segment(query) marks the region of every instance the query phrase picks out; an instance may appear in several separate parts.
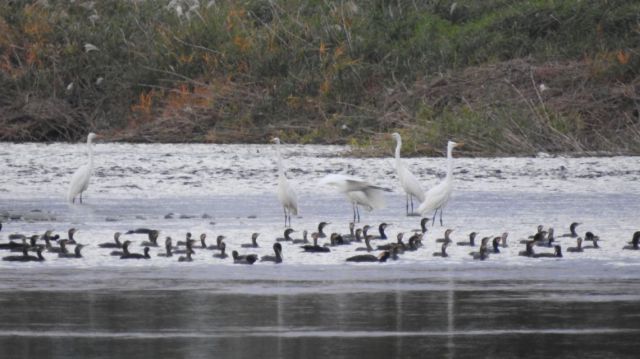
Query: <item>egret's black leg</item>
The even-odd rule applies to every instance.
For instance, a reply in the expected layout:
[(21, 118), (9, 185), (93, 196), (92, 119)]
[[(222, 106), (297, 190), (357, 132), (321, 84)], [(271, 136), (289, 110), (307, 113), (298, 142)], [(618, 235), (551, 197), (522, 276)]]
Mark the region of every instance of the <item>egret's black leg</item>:
[(359, 208), (357, 204), (356, 203), (356, 207), (357, 219), (359, 223), (360, 221), (360, 217)]
[(410, 195), (411, 209), (411, 214), (415, 213), (414, 212), (414, 208), (413, 197), (414, 196)]
[(352, 204), (353, 216), (353, 221), (355, 224), (356, 220), (356, 206), (353, 202)]
[(435, 223), (435, 221), (438, 209), (437, 208), (434, 212), (434, 214), (432, 220), (432, 226), (435, 226), (436, 221)]
[(440, 222), (441, 226), (443, 226), (442, 213), (443, 211), (441, 207), (440, 210)]
[(286, 207), (283, 207), (284, 217), (285, 225), (285, 229), (287, 225), (287, 212)]
[(408, 194), (406, 194), (406, 214), (409, 215), (409, 201), (410, 195)]
[(82, 193), (81, 191), (79, 199), (80, 198), (79, 200), (81, 205), (83, 203), (82, 198)]

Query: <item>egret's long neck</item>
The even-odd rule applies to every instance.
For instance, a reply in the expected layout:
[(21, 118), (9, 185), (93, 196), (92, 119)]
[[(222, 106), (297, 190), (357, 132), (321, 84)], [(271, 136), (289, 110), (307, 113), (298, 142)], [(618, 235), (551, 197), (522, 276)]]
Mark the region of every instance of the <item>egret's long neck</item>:
[(91, 139), (88, 139), (87, 142), (89, 157), (89, 166), (92, 171), (94, 166), (93, 154), (93, 150), (92, 143)]
[(402, 144), (402, 142), (400, 138), (398, 138), (397, 141), (397, 143), (395, 151), (395, 156), (396, 162), (399, 162), (400, 160), (400, 152)]
[(453, 161), (452, 154), (453, 146), (448, 146), (447, 151), (447, 171), (446, 176), (449, 180), (450, 179), (452, 178), (453, 168)]
[(284, 167), (282, 161), (281, 152), (280, 154), (279, 144), (276, 144), (277, 162), (278, 169), (279, 173), (280, 176), (284, 176)]

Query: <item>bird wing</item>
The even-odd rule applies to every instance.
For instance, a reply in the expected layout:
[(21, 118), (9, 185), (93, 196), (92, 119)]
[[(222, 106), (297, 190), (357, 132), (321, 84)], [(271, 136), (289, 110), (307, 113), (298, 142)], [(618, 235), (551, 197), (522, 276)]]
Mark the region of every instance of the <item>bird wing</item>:
[(91, 173), (90, 172), (90, 168), (88, 164), (84, 164), (76, 170), (72, 176), (67, 194), (67, 198), (68, 202), (72, 202), (74, 197), (83, 191), (87, 189)]
[(291, 214), (298, 215), (298, 209), (297, 196), (295, 192), (288, 182), (285, 177), (280, 177), (278, 188), (278, 198), (282, 205), (284, 207), (291, 211)]
[(425, 199), (418, 208), (418, 212), (422, 214), (428, 213), (436, 209), (440, 208), (446, 204), (451, 192), (451, 184), (447, 181), (443, 181), (429, 190), (425, 195)]
[(405, 192), (417, 198), (422, 202), (425, 198), (425, 193), (420, 184), (416, 178), (406, 166), (403, 162), (398, 162), (397, 170), (401, 185)]
[(367, 188), (367, 189), (355, 191), (351, 191), (347, 192), (347, 196), (351, 202), (355, 202), (356, 204), (364, 206), (367, 210), (380, 209), (385, 206), (385, 202), (382, 190), (375, 188)]

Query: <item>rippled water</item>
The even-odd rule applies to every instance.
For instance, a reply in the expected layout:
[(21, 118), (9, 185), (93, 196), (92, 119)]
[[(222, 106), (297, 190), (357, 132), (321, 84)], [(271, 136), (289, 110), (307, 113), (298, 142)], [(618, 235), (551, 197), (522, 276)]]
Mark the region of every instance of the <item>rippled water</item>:
[[(637, 357), (640, 308), (640, 252), (620, 250), (638, 228), (640, 160), (632, 157), (588, 158), (456, 159), (456, 193), (444, 217), (446, 227), (431, 227), (422, 249), (385, 264), (346, 264), (343, 259), (354, 253), (350, 246), (336, 247), (328, 254), (305, 254), (295, 245), (284, 243), (284, 264), (241, 266), (212, 258), (209, 251), (196, 250), (193, 263), (178, 263), (176, 258), (159, 258), (154, 248), (151, 261), (122, 261), (96, 245), (111, 240), (113, 232), (142, 227), (156, 228), (175, 239), (183, 239), (186, 232), (207, 233), (210, 244), (218, 233), (227, 236), (228, 249), (236, 249), (256, 231), (261, 233), (257, 255), (269, 254), (274, 238), (282, 234), (282, 216), (274, 194), (276, 175), (269, 146), (97, 145), (98, 168), (83, 206), (68, 206), (63, 200), (69, 174), (83, 161), (77, 145), (4, 145), (0, 151), (0, 160), (5, 170), (0, 178), (0, 214), (15, 218), (4, 222), (0, 242), (13, 232), (42, 234), (48, 228), (62, 234), (71, 226), (78, 228), (76, 240), (89, 245), (78, 260), (59, 259), (48, 253), (45, 263), (0, 263), (0, 346), (3, 358), (140, 357), (182, 358), (239, 357), (439, 357), (460, 358), (567, 357), (572, 358)], [(335, 157), (340, 147), (292, 147), (284, 151), (291, 181), (300, 193), (301, 216), (292, 219), (297, 239), (303, 229), (313, 231), (321, 219), (331, 222), (326, 232), (346, 232), (351, 211), (343, 197), (317, 185), (317, 179), (329, 172), (353, 173), (393, 189), (385, 209), (363, 215), (363, 224), (391, 223), (389, 237), (418, 228), (419, 217), (404, 217), (404, 196), (397, 191), (390, 160)], [(578, 232), (592, 231), (602, 236), (601, 249), (567, 254), (561, 259), (533, 259), (516, 256), (522, 248), (518, 241), (532, 233), (537, 225), (553, 226), (560, 235), (572, 221), (582, 222)], [(453, 241), (464, 241), (471, 230), (487, 236), (509, 231), (509, 247), (481, 263), (468, 256), (469, 248), (452, 246), (447, 259), (431, 257), (440, 245), (433, 242), (447, 228), (454, 228)], [(444, 164), (441, 159), (419, 158), (408, 161), (426, 187), (436, 183)], [(131, 235), (135, 252), (145, 236)], [(560, 239), (564, 248), (575, 245), (571, 238)]]

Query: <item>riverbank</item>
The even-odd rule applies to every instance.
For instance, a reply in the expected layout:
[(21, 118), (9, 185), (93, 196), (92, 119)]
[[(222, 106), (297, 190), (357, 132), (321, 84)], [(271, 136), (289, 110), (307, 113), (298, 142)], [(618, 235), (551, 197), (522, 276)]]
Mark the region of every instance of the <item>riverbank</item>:
[(584, 154), (598, 152), (632, 155), (640, 154), (640, 85), (637, 17), (640, 5), (632, 1), (587, 3), (581, 1), (549, 2), (470, 1), (400, 2), (383, 6), (375, 1), (332, 4), (290, 0), (277, 4), (254, 1), (231, 3), (188, 1), (119, 1), (114, 4), (98, 2), (10, 2), (0, 5), (0, 129), (0, 141), (78, 141), (90, 131), (98, 132), (110, 141), (141, 143), (263, 143), (275, 135), (290, 143), (351, 145), (361, 156), (380, 156), (387, 132), (399, 131), (404, 137), (404, 155), (441, 155), (447, 138), (467, 143), (462, 152), (467, 156), (533, 155), (539, 152)]

